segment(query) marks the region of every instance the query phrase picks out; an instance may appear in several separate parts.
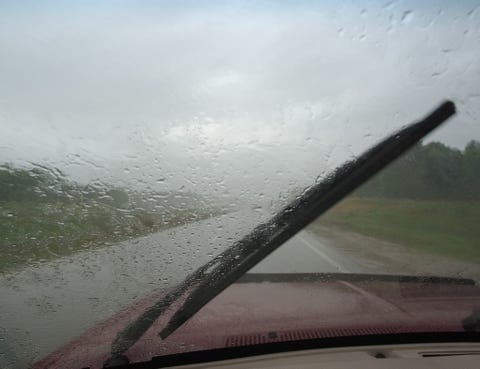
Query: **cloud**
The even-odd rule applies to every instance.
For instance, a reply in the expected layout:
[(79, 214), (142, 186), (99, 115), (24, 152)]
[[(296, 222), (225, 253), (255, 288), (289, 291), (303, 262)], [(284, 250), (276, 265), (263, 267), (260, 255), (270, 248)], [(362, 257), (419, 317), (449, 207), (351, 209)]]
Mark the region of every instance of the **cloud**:
[[(471, 138), (480, 139), (480, 129), (477, 123), (480, 79), (478, 48), (480, 15), (467, 4), (445, 5), (438, 13), (438, 6), (398, 2), (385, 6), (380, 2), (363, 9), (354, 4), (338, 8), (332, 4), (312, 3), (256, 5), (240, 2), (227, 6), (212, 2), (207, 6), (157, 5), (147, 2), (107, 3), (100, 8), (91, 2), (79, 5), (12, 6), (0, 14), (0, 152), (4, 160), (24, 163), (42, 161), (62, 168), (76, 179), (87, 181), (97, 177), (134, 186), (156, 186), (155, 178), (171, 174), (172, 179), (160, 185), (178, 187), (195, 176), (198, 190), (210, 191), (212, 185), (228, 177), (233, 190), (265, 186), (264, 176), (274, 176), (280, 171), (285, 175), (268, 188), (278, 190), (293, 178), (302, 178), (300, 186), (312, 181), (318, 174), (357, 154), (394, 129), (421, 116), (444, 98), (453, 98), (461, 108), (458, 117), (432, 137), (461, 148)], [(201, 178), (202, 170), (210, 172)]]

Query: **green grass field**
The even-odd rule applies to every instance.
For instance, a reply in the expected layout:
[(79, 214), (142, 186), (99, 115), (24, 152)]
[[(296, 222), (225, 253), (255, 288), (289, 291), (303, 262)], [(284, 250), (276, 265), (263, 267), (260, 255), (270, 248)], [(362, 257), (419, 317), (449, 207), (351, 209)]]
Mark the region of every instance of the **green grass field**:
[(124, 210), (93, 202), (79, 204), (62, 202), (14, 201), (0, 203), (0, 272), (14, 269), (25, 265), (32, 265), (85, 250), (108, 246), (115, 242), (137, 237), (193, 221), (207, 218), (218, 214), (220, 210), (200, 211), (176, 211), (163, 214), (143, 209)]
[(394, 242), (405, 246), (472, 262), (480, 262), (480, 202), (452, 201), (407, 200), (393, 199), (351, 197), (344, 200), (319, 219), (321, 223), (334, 225), (349, 230), (379, 239)]

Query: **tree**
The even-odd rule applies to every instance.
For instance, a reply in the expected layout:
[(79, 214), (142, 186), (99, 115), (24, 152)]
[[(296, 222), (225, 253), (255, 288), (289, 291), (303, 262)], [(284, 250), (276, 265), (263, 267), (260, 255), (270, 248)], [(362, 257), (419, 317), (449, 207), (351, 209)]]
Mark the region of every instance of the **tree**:
[(464, 182), (464, 186), (465, 196), (472, 198), (480, 198), (480, 142), (472, 140), (467, 144), (463, 153), (463, 162)]
[(451, 148), (440, 142), (432, 142), (425, 145), (421, 144), (417, 145), (368, 182), (357, 191), (358, 195), (363, 196), (432, 199), (480, 199), (480, 142), (471, 140), (467, 145), (463, 152), (457, 149)]

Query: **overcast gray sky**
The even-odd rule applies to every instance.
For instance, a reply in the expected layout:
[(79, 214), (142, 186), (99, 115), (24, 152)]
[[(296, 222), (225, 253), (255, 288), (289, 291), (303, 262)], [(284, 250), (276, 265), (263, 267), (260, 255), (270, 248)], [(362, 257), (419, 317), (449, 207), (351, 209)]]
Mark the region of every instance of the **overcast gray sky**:
[(318, 176), (365, 149), (391, 131), (422, 116), (445, 98), (454, 99), (460, 114), (430, 138), (461, 148), (471, 139), (480, 140), (480, 13), (479, 1), (375, 1), (371, 2), (301, 1), (164, 2), (148, 1), (65, 2), (0, 1), (0, 161), (24, 165), (33, 162), (58, 167), (77, 180), (88, 181), (94, 179), (125, 185), (159, 190), (184, 188), (216, 193), (278, 191), (311, 183)]

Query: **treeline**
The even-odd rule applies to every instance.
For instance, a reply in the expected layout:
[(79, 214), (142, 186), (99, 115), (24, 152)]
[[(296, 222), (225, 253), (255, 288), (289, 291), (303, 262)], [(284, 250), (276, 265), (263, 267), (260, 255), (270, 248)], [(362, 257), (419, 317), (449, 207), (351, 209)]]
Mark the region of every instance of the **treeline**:
[(59, 169), (52, 169), (38, 165), (34, 168), (28, 169), (16, 168), (10, 165), (0, 165), (0, 203), (12, 201), (22, 202), (26, 201), (43, 202), (61, 201), (66, 202), (79, 202), (91, 200), (97, 202), (117, 207), (123, 207), (127, 205), (129, 201), (129, 196), (125, 190), (101, 184), (95, 184), (81, 185), (67, 180), (64, 174)]
[(356, 191), (357, 196), (420, 199), (480, 200), (480, 141), (471, 140), (462, 151), (438, 142), (417, 145), (407, 153), (389, 166)]
[(189, 191), (181, 192), (141, 192), (134, 190), (117, 187), (99, 182), (95, 182), (84, 185), (68, 180), (64, 173), (59, 170), (37, 165), (33, 168), (27, 169), (14, 167), (8, 164), (0, 165), (0, 204), (13, 201), (18, 202), (52, 203), (56, 202), (75, 203), (80, 205), (85, 203), (102, 205), (122, 209), (128, 209), (139, 208), (152, 211), (156, 210), (164, 212), (186, 210), (212, 208), (206, 199), (199, 195)]

